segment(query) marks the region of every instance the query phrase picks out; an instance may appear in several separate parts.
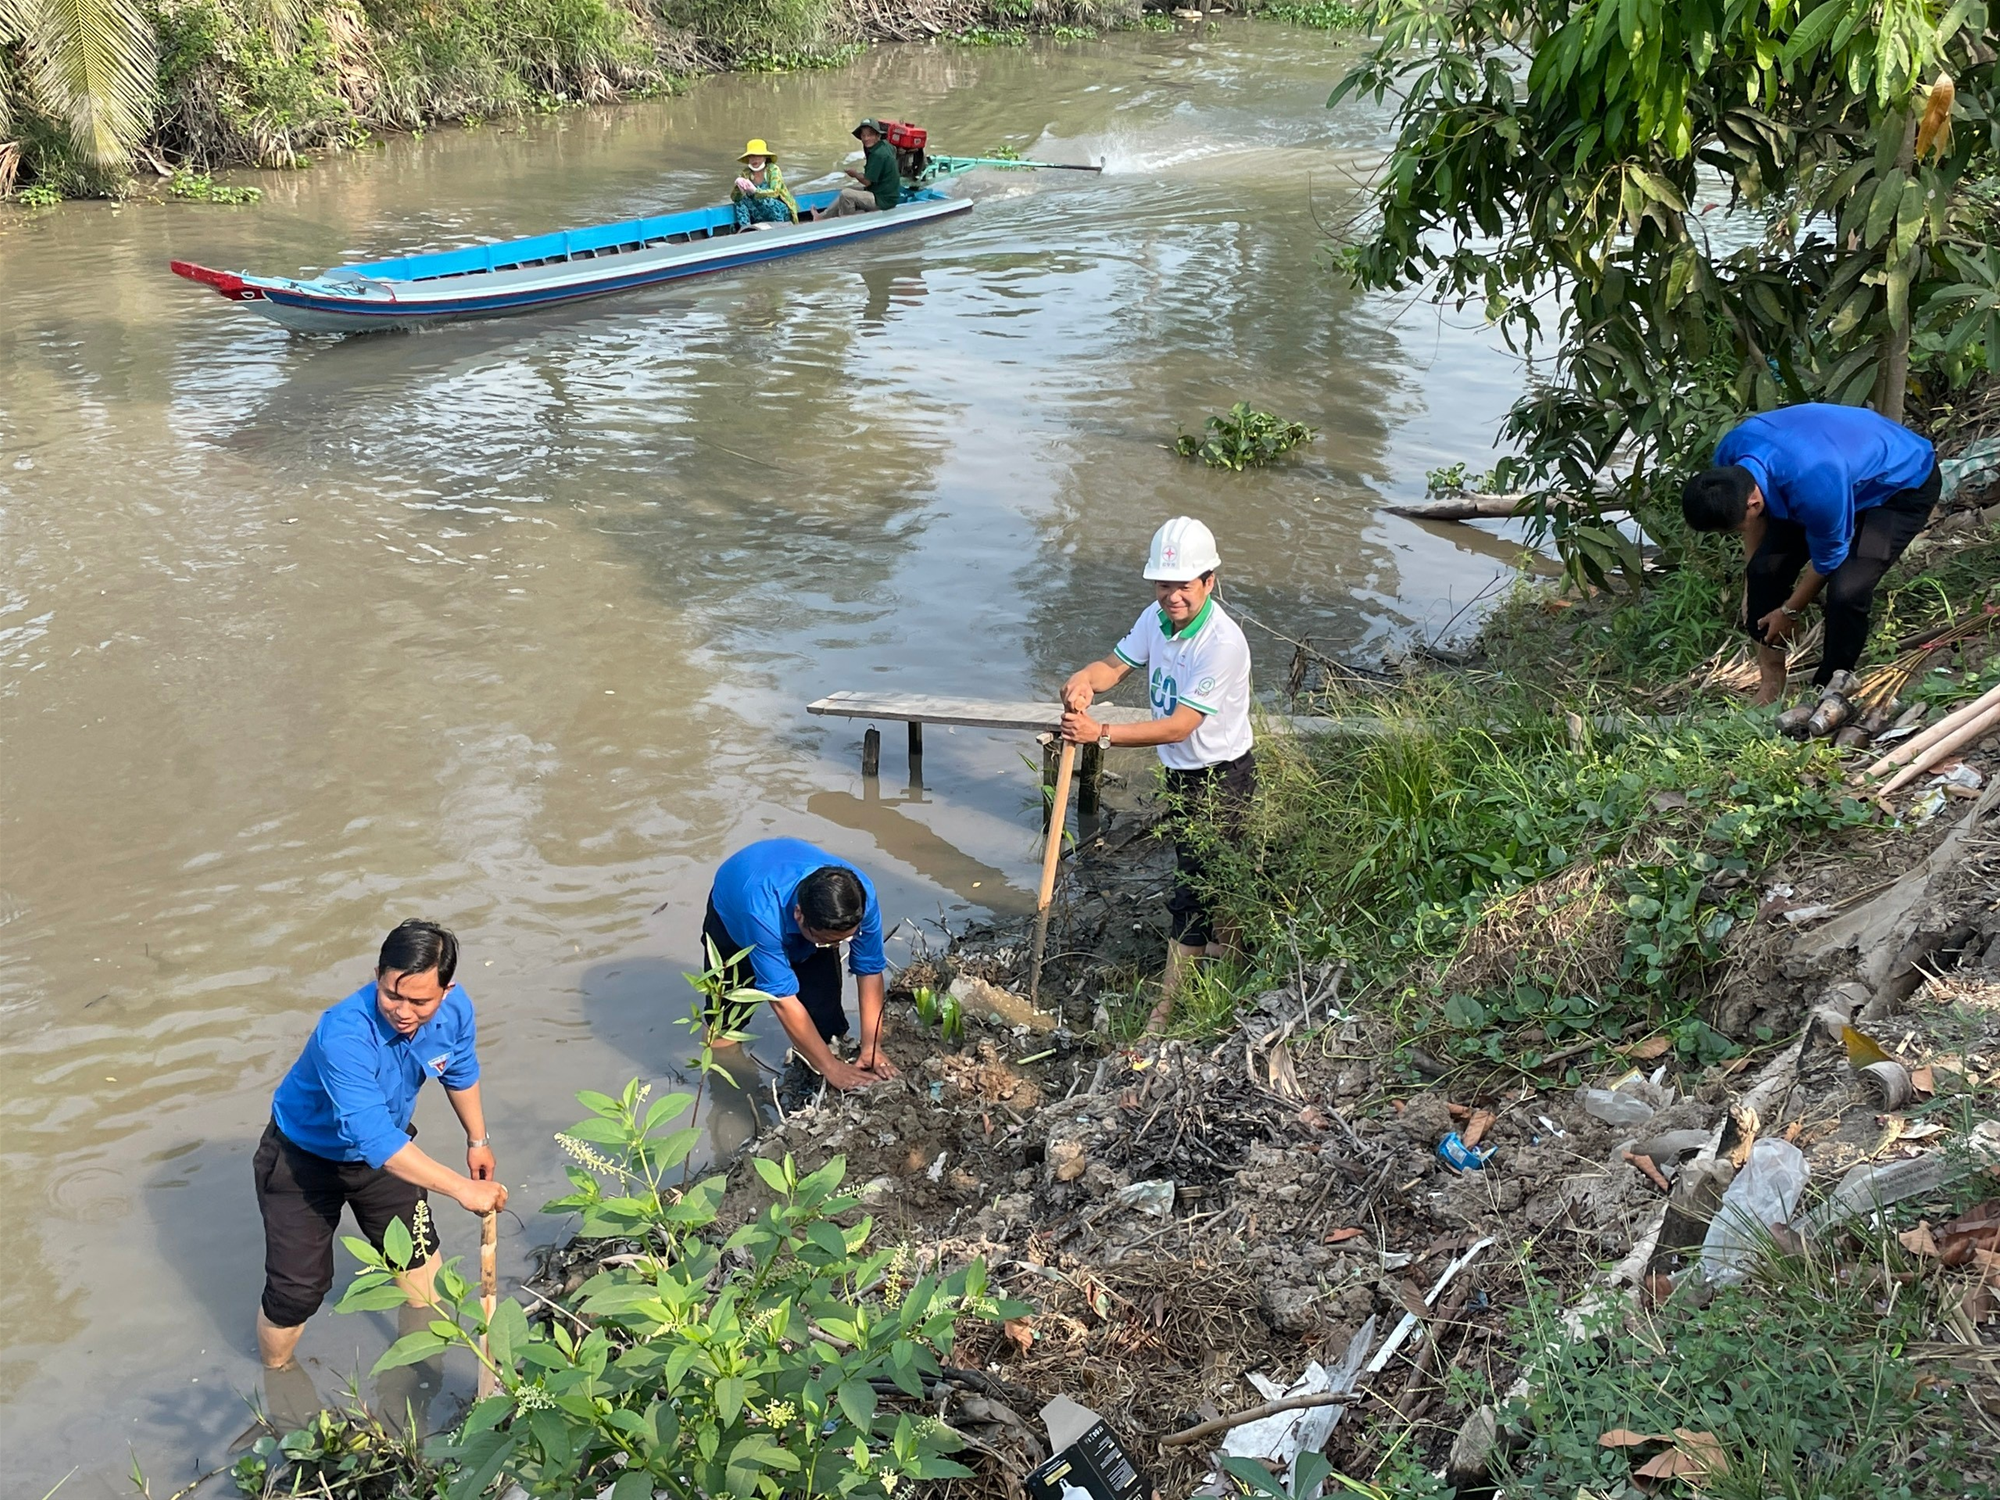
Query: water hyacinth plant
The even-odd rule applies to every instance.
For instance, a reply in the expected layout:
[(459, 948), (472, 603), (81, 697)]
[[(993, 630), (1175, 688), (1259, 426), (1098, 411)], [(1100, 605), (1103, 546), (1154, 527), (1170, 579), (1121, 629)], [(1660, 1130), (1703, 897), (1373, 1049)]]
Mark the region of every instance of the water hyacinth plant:
[(1182, 433), (1177, 437), (1173, 449), (1183, 457), (1199, 459), (1208, 466), (1240, 472), (1246, 467), (1261, 467), (1317, 436), (1315, 430), (1301, 423), (1281, 420), (1270, 412), (1254, 409), (1246, 402), (1236, 402), (1225, 415), (1210, 416), (1205, 423), (1205, 435)]

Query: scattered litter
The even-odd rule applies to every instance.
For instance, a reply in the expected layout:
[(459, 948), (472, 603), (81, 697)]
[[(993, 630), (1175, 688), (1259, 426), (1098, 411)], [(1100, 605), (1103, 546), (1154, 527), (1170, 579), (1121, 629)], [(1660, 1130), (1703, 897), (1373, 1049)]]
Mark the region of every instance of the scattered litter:
[(942, 1180), (945, 1165), (948, 1155), (948, 1151), (940, 1151), (939, 1155), (929, 1168), (926, 1175), (931, 1182), (936, 1183)]
[(1832, 1194), (1815, 1208), (1807, 1220), (1809, 1230), (1817, 1235), (1849, 1219), (1933, 1190), (1954, 1174), (1943, 1153), (1932, 1153), (1878, 1164), (1859, 1163), (1848, 1172)]
[(1041, 1410), (1053, 1456), (1029, 1473), (1025, 1486), (1032, 1500), (1135, 1500), (1151, 1491), (1151, 1485), (1103, 1419), (1094, 1411), (1060, 1395)]
[[(1495, 1242), (1489, 1235), (1479, 1240), (1446, 1266), (1423, 1299), (1427, 1307), (1435, 1306), (1438, 1297), (1446, 1286), (1485, 1249)], [(1366, 1368), (1369, 1374), (1380, 1373), (1403, 1343), (1418, 1329), (1418, 1319), (1414, 1313), (1406, 1312)]]
[(1710, 1132), (1700, 1129), (1683, 1129), (1664, 1132), (1642, 1140), (1631, 1149), (1636, 1154), (1646, 1156), (1656, 1163), (1673, 1162), (1685, 1155), (1701, 1150), (1709, 1140)]
[(1594, 1118), (1616, 1127), (1642, 1124), (1651, 1119), (1657, 1111), (1651, 1104), (1631, 1093), (1597, 1088), (1584, 1088), (1577, 1091), (1577, 1104)]
[(1981, 790), (1985, 784), (1985, 778), (1976, 768), (1961, 760), (1942, 773), (1931, 778), (1926, 785), (1944, 788), (1954, 787), (1973, 792)]
[(1788, 909), (1782, 913), (1783, 920), (1792, 925), (1797, 925), (1820, 919), (1831, 914), (1836, 908), (1830, 903), (1818, 903)]
[(1756, 1140), (1746, 1165), (1731, 1181), (1701, 1246), (1703, 1270), (1709, 1283), (1734, 1284), (1744, 1280), (1759, 1247), (1774, 1227), (1790, 1224), (1810, 1174), (1803, 1154), (1791, 1143), (1769, 1137)]
[(1117, 1206), (1163, 1219), (1171, 1217), (1175, 1199), (1175, 1185), (1174, 1181), (1157, 1179), (1132, 1183), (1117, 1190), (1111, 1201)]
[(1882, 1109), (1893, 1111), (1900, 1109), (1912, 1100), (1913, 1088), (1910, 1071), (1901, 1063), (1892, 1059), (1869, 1064), (1860, 1071), (1860, 1081), (1863, 1088)]
[(1446, 1136), (1436, 1149), (1437, 1156), (1449, 1166), (1460, 1172), (1482, 1169), (1485, 1163), (1494, 1154), (1495, 1148), (1491, 1147), (1481, 1148), (1467, 1144), (1458, 1132), (1453, 1131)]
[(960, 973), (951, 982), (948, 993), (959, 1001), (966, 1013), (1001, 1025), (1046, 1031), (1053, 1030), (1059, 1018), (1038, 1011), (1024, 998), (972, 974)]
[[(1232, 1428), (1220, 1442), (1221, 1455), (1257, 1459), (1284, 1468), (1288, 1490), (1295, 1490), (1295, 1468), (1301, 1453), (1322, 1451), (1346, 1407), (1332, 1403), (1272, 1414)], [(1350, 1341), (1338, 1368), (1330, 1372), (1315, 1360), (1309, 1363), (1300, 1379), (1287, 1389), (1253, 1371), (1247, 1378), (1268, 1403), (1312, 1395), (1338, 1396), (1352, 1391), (1373, 1340), (1375, 1321), (1372, 1316)]]

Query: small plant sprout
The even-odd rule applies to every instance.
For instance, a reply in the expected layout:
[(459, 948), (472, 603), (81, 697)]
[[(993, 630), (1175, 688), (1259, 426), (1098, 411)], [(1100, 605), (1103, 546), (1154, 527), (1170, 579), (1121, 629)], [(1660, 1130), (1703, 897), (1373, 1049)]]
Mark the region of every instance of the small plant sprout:
[(939, 1017), (940, 1035), (945, 1042), (955, 1044), (963, 1038), (964, 1024), (961, 1003), (956, 995), (946, 992), (939, 1001)]
[(940, 1012), (937, 994), (930, 986), (918, 986), (912, 990), (912, 1000), (919, 1019), (926, 1026), (936, 1025)]

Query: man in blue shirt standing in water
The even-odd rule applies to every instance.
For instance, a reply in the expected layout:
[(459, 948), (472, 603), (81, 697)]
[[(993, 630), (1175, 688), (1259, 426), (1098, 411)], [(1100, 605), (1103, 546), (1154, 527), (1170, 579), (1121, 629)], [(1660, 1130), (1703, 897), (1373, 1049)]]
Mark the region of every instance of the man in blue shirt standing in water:
[[(834, 1088), (855, 1090), (897, 1075), (882, 1045), (886, 963), (880, 907), (872, 884), (856, 868), (800, 839), (771, 839), (747, 845), (718, 867), (703, 923), (704, 961), (710, 944), (725, 963), (747, 948), (748, 962), (730, 970), (733, 986), (753, 987), (767, 996), (795, 1051)], [(856, 978), (861, 1042), (853, 1065), (836, 1056), (831, 1044), (848, 1034), (838, 953), (841, 943), (849, 944), (849, 968)], [(711, 1018), (711, 1025), (734, 1031), (748, 1015), (740, 1007), (735, 1013)]]
[[(364, 1235), (379, 1251), (390, 1221), (400, 1219), (412, 1235), (417, 1257), (402, 1283), (413, 1307), (430, 1301), (439, 1243), (429, 1218), (427, 1191), (442, 1192), (476, 1215), (503, 1208), (508, 1192), (497, 1180), (480, 1098), (474, 1015), (466, 992), (452, 983), (459, 950), (454, 934), (434, 923), (410, 919), (393, 930), (382, 945), (373, 979), (322, 1015), (306, 1045), (274, 1096), (271, 1119), (254, 1159), (256, 1192), (265, 1228), (266, 1278), (256, 1322), (260, 1356), (268, 1370), (290, 1366), (306, 1321), (323, 1301), (334, 1280), (333, 1242), (343, 1207), (351, 1208)], [(414, 1145), (411, 1119), (418, 1090), (429, 1077), (438, 1077), (467, 1136), (466, 1175), (445, 1167)]]
[[(1747, 560), (1742, 626), (1756, 639), (1760, 676), (1757, 705), (1773, 703), (1784, 691), (1788, 644), (1807, 605), (1821, 598), (1824, 612), (1824, 647), (1814, 682), (1826, 695), (1845, 695), (1867, 638), (1874, 591), (1887, 570), (1923, 528), (1942, 490), (1933, 444), (1866, 408), (1814, 403), (1784, 408), (1749, 417), (1726, 436), (1715, 452), (1715, 466), (1693, 476), (1683, 490), (1683, 514), (1692, 530), (1740, 533)], [(1787, 729), (1803, 726), (1806, 716), (1793, 710), (1782, 721)]]

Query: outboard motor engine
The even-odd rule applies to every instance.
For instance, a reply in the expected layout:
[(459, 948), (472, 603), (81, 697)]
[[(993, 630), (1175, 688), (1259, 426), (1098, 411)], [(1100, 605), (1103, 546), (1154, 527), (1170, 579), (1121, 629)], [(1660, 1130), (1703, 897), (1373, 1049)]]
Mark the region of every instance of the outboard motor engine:
[(927, 130), (910, 123), (886, 119), (881, 121), (884, 137), (896, 152), (901, 175), (907, 180), (913, 182), (919, 181), (927, 165)]

